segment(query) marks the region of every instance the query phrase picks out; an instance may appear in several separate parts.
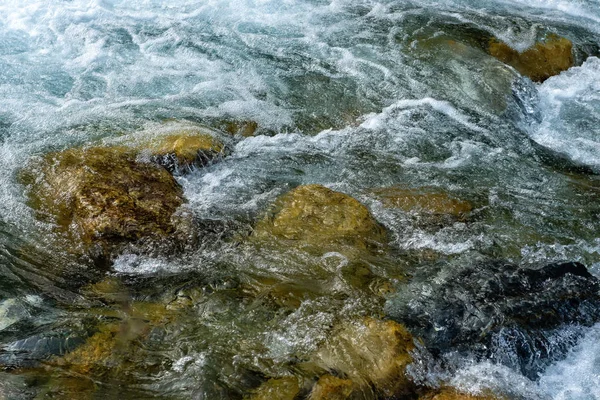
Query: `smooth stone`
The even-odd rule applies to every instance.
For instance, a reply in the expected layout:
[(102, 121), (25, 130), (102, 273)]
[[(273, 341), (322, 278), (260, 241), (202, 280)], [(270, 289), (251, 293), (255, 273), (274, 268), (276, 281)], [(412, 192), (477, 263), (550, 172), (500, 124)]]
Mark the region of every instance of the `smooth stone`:
[(419, 400), (499, 400), (501, 399), (491, 394), (474, 395), (462, 393), (452, 388), (443, 388), (443, 389), (436, 391), (431, 392), (419, 397)]
[(356, 391), (366, 393), (371, 392), (371, 385), (380, 394), (386, 396), (402, 395), (412, 392), (413, 385), (405, 374), (406, 366), (412, 362), (411, 352), (414, 348), (413, 337), (404, 326), (392, 321), (384, 321), (368, 317), (359, 321), (350, 321), (337, 327), (332, 333), (324, 345), (320, 348), (312, 359), (315, 364), (327, 371), (335, 371), (353, 382)]
[(409, 189), (397, 187), (374, 189), (373, 193), (382, 200), (384, 206), (391, 208), (398, 208), (404, 211), (432, 215), (446, 215), (458, 218), (462, 218), (472, 211), (473, 208), (470, 202), (459, 199), (449, 194), (438, 189), (432, 188)]
[(151, 160), (161, 165), (171, 172), (179, 173), (188, 171), (194, 166), (204, 166), (218, 158), (223, 153), (225, 146), (210, 130), (199, 128), (187, 128), (164, 135), (158, 135), (149, 139), (141, 141), (138, 146), (142, 154), (148, 154)]
[(501, 61), (513, 67), (522, 74), (537, 82), (542, 82), (551, 77), (559, 74), (563, 71), (565, 71), (574, 65), (574, 58), (572, 52), (572, 42), (565, 38), (554, 35), (549, 35), (544, 39), (528, 49), (522, 52), (515, 50), (508, 45), (495, 39), (491, 40), (488, 50), (491, 55)]
[(258, 124), (254, 121), (230, 121), (225, 124), (225, 130), (229, 133), (233, 135), (240, 135), (243, 137), (250, 137), (255, 135), (258, 129)]
[(273, 238), (284, 240), (291, 244), (295, 244), (320, 249), (322, 253), (346, 247), (362, 250), (382, 246), (386, 241), (386, 231), (374, 218), (366, 207), (354, 198), (343, 193), (337, 192), (317, 184), (300, 186), (281, 196), (275, 203), (273, 213), (258, 223), (254, 229), (253, 237), (266, 239)]

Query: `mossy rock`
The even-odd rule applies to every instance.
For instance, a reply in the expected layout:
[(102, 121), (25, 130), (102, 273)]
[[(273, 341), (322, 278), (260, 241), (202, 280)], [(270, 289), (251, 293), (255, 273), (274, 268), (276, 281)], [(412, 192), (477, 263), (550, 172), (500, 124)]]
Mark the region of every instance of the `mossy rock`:
[(354, 390), (354, 383), (348, 379), (343, 379), (330, 375), (322, 375), (313, 387), (308, 400), (344, 400), (349, 399)]
[(459, 219), (463, 218), (472, 211), (473, 207), (471, 203), (467, 201), (459, 199), (443, 191), (433, 188), (409, 189), (397, 187), (374, 189), (373, 192), (382, 202), (386, 207), (403, 209), (403, 211), (434, 216), (450, 216)]
[(298, 379), (295, 377), (285, 377), (281, 378), (276, 378), (270, 379), (257, 388), (251, 395), (244, 398), (247, 400), (294, 400), (300, 392), (301, 388)]
[(572, 42), (565, 38), (554, 35), (549, 35), (542, 41), (538, 42), (533, 46), (522, 52), (515, 50), (508, 45), (495, 39), (491, 39), (488, 51), (492, 56), (513, 67), (523, 75), (527, 76), (532, 80), (538, 82), (542, 82), (551, 77), (557, 75), (573, 66), (574, 64), (574, 58), (572, 52)]
[(167, 239), (188, 240), (193, 233), (189, 216), (181, 214), (179, 209), (185, 201), (181, 187), (167, 170), (157, 165), (138, 161), (136, 152), (127, 147), (105, 147), (77, 148), (47, 154), (30, 165), (21, 175), (23, 183), (29, 184), (30, 205), (39, 212), (39, 216), (52, 222), (73, 241), (80, 243), (84, 253), (90, 254), (93, 258), (106, 259), (125, 244), (143, 240), (163, 241)]
[(298, 187), (280, 197), (275, 204), (273, 213), (257, 224), (253, 234), (254, 238), (277, 239), (283, 240), (288, 243), (319, 250), (323, 253), (330, 251), (340, 251), (344, 246), (360, 250), (375, 248), (386, 243), (386, 231), (374, 218), (366, 207), (354, 198), (343, 193), (337, 192), (318, 184), (311, 184)]
[(412, 362), (411, 352), (415, 347), (411, 334), (401, 325), (392, 321), (385, 321), (372, 318), (366, 318), (360, 321), (353, 321), (340, 326), (331, 334), (330, 338), (318, 351), (314, 358), (313, 362), (325, 370), (339, 373), (353, 382), (355, 390), (365, 393), (370, 391), (370, 387), (374, 387), (379, 394), (386, 396), (402, 395), (413, 392), (414, 388), (412, 384), (405, 374), (406, 366)]

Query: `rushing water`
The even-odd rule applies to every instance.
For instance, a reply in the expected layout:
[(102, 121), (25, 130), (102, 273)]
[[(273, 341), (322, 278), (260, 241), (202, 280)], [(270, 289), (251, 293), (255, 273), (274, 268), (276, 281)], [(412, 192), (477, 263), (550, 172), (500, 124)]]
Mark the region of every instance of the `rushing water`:
[[(581, 262), (600, 278), (600, 152), (600, 0), (450, 0), (446, 1), (348, 0), (208, 0), (204, 1), (104, 0), (4, 0), (0, 2), (0, 332), (0, 363), (22, 370), (36, 369), (36, 362), (77, 347), (88, 335), (93, 312), (102, 314), (98, 296), (82, 288), (99, 274), (78, 264), (65, 252), (55, 249), (50, 226), (36, 219), (16, 176), (33, 156), (153, 127), (165, 120), (188, 120), (219, 128), (224, 121), (255, 121), (259, 126), (256, 137), (227, 137), (230, 154), (223, 161), (179, 178), (193, 211), (200, 219), (218, 221), (222, 229), (245, 232), (277, 196), (300, 184), (319, 183), (359, 199), (391, 233), (392, 257), (370, 261), (376, 276), (393, 280), (429, 267), (426, 254), (433, 253), (445, 272), (487, 257), (525, 264), (565, 260)], [(126, 398), (235, 398), (266, 376), (287, 371), (290, 360), (311, 353), (339, 316), (381, 312), (383, 305), (371, 291), (353, 292), (343, 276), (330, 274), (313, 296), (291, 311), (239, 292), (238, 285), (261, 276), (278, 276), (311, 287), (314, 278), (303, 272), (308, 263), (327, 271), (345, 263), (338, 253), (320, 259), (290, 250), (282, 253), (236, 245), (216, 234), (188, 253), (167, 258), (122, 254), (109, 273), (124, 282), (126, 296), (149, 302), (173, 302), (184, 297), (196, 303), (193, 313), (153, 331), (145, 344), (136, 346), (125, 385), (116, 374), (95, 380), (101, 394)], [(570, 344), (567, 354), (561, 354), (536, 377), (526, 377), (509, 366), (460, 354), (457, 370), (432, 369), (424, 379), (444, 379), (467, 390), (490, 388), (515, 399), (600, 399), (600, 325), (589, 328), (566, 325), (558, 335)], [(474, 45), (483, 34), (497, 37), (523, 50), (548, 31), (571, 39), (577, 67), (536, 85)], [(470, 220), (433, 224), (404, 211), (385, 207), (372, 189), (392, 186), (435, 187), (474, 204)], [(61, 372), (47, 372), (45, 378), (0, 371), (0, 397), (20, 399), (51, 393)]]

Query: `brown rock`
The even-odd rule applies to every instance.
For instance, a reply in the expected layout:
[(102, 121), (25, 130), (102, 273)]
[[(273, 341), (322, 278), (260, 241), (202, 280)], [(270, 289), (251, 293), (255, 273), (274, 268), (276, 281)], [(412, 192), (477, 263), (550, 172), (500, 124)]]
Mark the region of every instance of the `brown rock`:
[[(111, 322), (101, 324), (98, 328), (97, 332), (88, 338), (85, 343), (63, 356), (52, 359), (48, 362), (53, 365), (57, 365), (76, 373), (91, 376), (91, 375), (108, 373), (116, 375), (131, 373), (135, 367), (138, 348), (138, 342), (142, 342), (153, 327), (164, 326), (170, 323), (177, 317), (179, 313), (169, 310), (164, 304), (138, 301), (123, 305), (122, 309), (103, 309), (98, 312), (98, 316), (111, 317)], [(94, 310), (90, 310), (90, 314), (95, 314)]]
[(48, 154), (27, 170), (23, 175), (25, 183), (30, 183), (29, 197), (31, 206), (40, 212), (40, 216), (49, 219), (57, 224), (58, 229), (82, 244), (83, 248), (95, 256), (106, 257), (125, 243), (146, 239), (164, 239), (176, 233), (179, 215), (175, 212), (184, 202), (182, 189), (171, 175), (163, 168), (150, 163), (137, 162), (136, 153), (127, 147), (94, 147), (72, 149)]
[(350, 379), (360, 391), (372, 385), (378, 391), (387, 396), (403, 394), (412, 390), (412, 386), (405, 374), (405, 367), (413, 361), (409, 352), (414, 349), (413, 339), (409, 332), (401, 325), (392, 321), (384, 321), (370, 318), (360, 321), (352, 322), (340, 327), (317, 353), (315, 359), (316, 364), (327, 371), (337, 371)]
[(574, 59), (572, 53), (572, 43), (567, 39), (554, 35), (550, 35), (544, 40), (537, 43), (532, 47), (522, 52), (513, 49), (505, 43), (500, 42), (495, 39), (491, 41), (488, 49), (490, 54), (501, 61), (512, 66), (523, 75), (527, 76), (534, 81), (541, 82), (568, 69), (574, 65)]
[(271, 379), (264, 383), (257, 389), (253, 393), (250, 397), (246, 397), (247, 400), (294, 400), (300, 391), (300, 386), (297, 378), (293, 377), (283, 377), (285, 378)]
[(383, 188), (372, 191), (381, 199), (385, 206), (399, 208), (407, 212), (413, 212), (434, 215), (447, 215), (457, 217), (462, 217), (469, 213), (472, 209), (472, 205), (466, 201), (458, 199), (444, 192), (433, 188), (407, 189), (395, 187)]
[(314, 386), (309, 397), (309, 400), (345, 400), (349, 398), (353, 391), (353, 387), (354, 385), (352, 381), (348, 379), (341, 379), (328, 374), (320, 377), (318, 381)]
[(304, 245), (316, 247), (328, 251), (344, 246), (348, 246), (360, 249), (364, 249), (386, 243), (386, 236), (384, 228), (375, 220), (367, 208), (355, 199), (345, 194), (331, 190), (321, 185), (312, 184), (298, 187), (277, 199), (274, 214), (266, 218), (257, 224), (254, 233), (254, 237), (263, 238), (273, 237)]
[(224, 151), (224, 145), (215, 137), (199, 129), (186, 129), (169, 135), (159, 136), (139, 145), (142, 151), (150, 153), (151, 159), (171, 171), (185, 171), (194, 165), (199, 166), (203, 166), (214, 159)]
[(491, 394), (473, 395), (461, 393), (455, 389), (451, 388), (444, 388), (440, 390), (428, 393), (428, 394), (419, 397), (419, 400), (499, 400), (501, 399)]
[(254, 121), (243, 121), (239, 122), (235, 121), (230, 121), (225, 124), (225, 130), (229, 133), (233, 135), (237, 135), (238, 134), (244, 137), (249, 137), (254, 136), (258, 128), (258, 124)]

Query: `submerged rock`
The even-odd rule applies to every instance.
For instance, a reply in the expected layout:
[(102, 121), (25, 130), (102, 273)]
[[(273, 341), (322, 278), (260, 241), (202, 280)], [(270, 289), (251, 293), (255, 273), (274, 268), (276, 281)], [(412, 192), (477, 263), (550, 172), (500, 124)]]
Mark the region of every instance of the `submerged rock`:
[[(392, 321), (384, 321), (371, 318), (367, 318), (361, 321), (350, 322), (334, 331), (323, 347), (316, 354), (314, 362), (323, 369), (336, 372), (349, 379), (353, 384), (354, 389), (350, 390), (350, 385), (345, 381), (333, 386), (337, 387), (336, 392), (342, 392), (353, 391), (371, 393), (371, 385), (379, 393), (386, 396), (401, 395), (409, 392), (414, 388), (405, 374), (406, 366), (413, 361), (410, 352), (414, 349), (413, 336), (401, 325)], [(322, 391), (332, 386), (330, 382), (324, 380)]]
[[(153, 328), (167, 325), (175, 319), (178, 313), (168, 309), (164, 304), (140, 301), (135, 301), (128, 304), (124, 304), (122, 309), (103, 309), (98, 313), (110, 321), (99, 325), (97, 331), (92, 335), (81, 345), (61, 357), (57, 357), (49, 361), (50, 364), (59, 366), (73, 372), (88, 376), (109, 374), (115, 376), (131, 374), (136, 369), (136, 362), (144, 361), (138, 353), (140, 352), (139, 343), (144, 341)], [(92, 315), (94, 310), (89, 310)]]
[(427, 68), (433, 68), (432, 72), (428, 73), (427, 80), (434, 76), (444, 76), (444, 79), (436, 79), (436, 89), (443, 92), (453, 104), (458, 105), (462, 108), (475, 108), (499, 115), (504, 113), (508, 104), (507, 99), (511, 92), (511, 85), (517, 74), (512, 70), (491, 57), (484, 50), (487, 45), (481, 45), (480, 41), (486, 38), (486, 33), (478, 30), (469, 29), (465, 32), (452, 32), (447, 25), (443, 27), (443, 31), (450, 30), (450, 34), (442, 33), (439, 26), (432, 25), (428, 22), (420, 25), (406, 49), (407, 53), (427, 63)]
[(385, 230), (374, 218), (366, 207), (355, 199), (345, 194), (333, 191), (320, 185), (307, 185), (298, 187), (283, 195), (275, 202), (272, 212), (257, 224), (247, 243), (252, 255), (250, 262), (254, 264), (249, 268), (248, 290), (263, 297), (267, 296), (281, 306), (296, 308), (304, 300), (327, 293), (349, 293), (356, 290), (369, 290), (369, 286), (375, 276), (369, 266), (384, 252), (387, 239)]
[(127, 243), (144, 240), (159, 241), (166, 239), (186, 241), (192, 233), (190, 217), (179, 212), (184, 200), (182, 189), (170, 173), (163, 168), (152, 163), (138, 162), (136, 153), (128, 147), (105, 147), (79, 148), (47, 154), (23, 174), (24, 182), (30, 184), (29, 196), (31, 206), (40, 213), (40, 217), (48, 219), (73, 240), (80, 243), (82, 248), (96, 260), (108, 258)]
[(343, 379), (329, 375), (325, 375), (320, 377), (317, 383), (313, 387), (308, 400), (345, 400), (349, 398), (354, 389), (354, 383), (348, 379)]
[(407, 212), (411, 212), (436, 216), (451, 216), (457, 218), (463, 218), (473, 209), (472, 205), (467, 201), (461, 200), (446, 193), (432, 188), (412, 189), (408, 189), (396, 187), (382, 188), (373, 190), (374, 194), (380, 198), (385, 206), (393, 208), (399, 208)]
[(293, 377), (283, 377), (285, 378), (271, 379), (264, 383), (248, 397), (245, 398), (248, 400), (294, 400), (299, 393), (301, 389), (297, 378)]
[(419, 397), (419, 400), (500, 400), (499, 398), (491, 394), (475, 395), (468, 394), (462, 393), (454, 389), (450, 388), (445, 388), (438, 391), (435, 391)]
[(508, 45), (495, 39), (491, 40), (488, 51), (492, 56), (513, 67), (523, 75), (528, 76), (532, 81), (541, 82), (568, 69), (574, 65), (574, 59), (572, 53), (572, 45), (571, 41), (565, 38), (554, 35), (549, 35), (542, 41), (537, 43), (532, 47), (522, 52), (515, 50)]
[(435, 352), (455, 350), (472, 352), (488, 359), (494, 359), (517, 369), (532, 378), (546, 363), (562, 356), (572, 343), (553, 332), (565, 325), (579, 325), (590, 326), (600, 320), (600, 282), (580, 263), (554, 263), (539, 268), (519, 266), (502, 262), (486, 262), (454, 272), (448, 276), (446, 272), (436, 276), (427, 271), (416, 274), (412, 282), (389, 300), (386, 306), (386, 312), (396, 320), (405, 324), (413, 333), (422, 337), (427, 347)]
[(226, 123), (225, 122), (224, 127), (227, 132), (233, 135), (240, 135), (244, 137), (250, 137), (255, 135), (259, 127), (256, 121), (230, 121)]
[(297, 187), (279, 198), (275, 205), (275, 212), (257, 224), (254, 233), (254, 238), (275, 238), (284, 240), (304, 246), (319, 248), (325, 252), (339, 249), (342, 245), (359, 249), (367, 249), (382, 245), (386, 242), (386, 235), (385, 230), (374, 218), (366, 207), (355, 199), (345, 194), (331, 190), (321, 185), (312, 184)]

